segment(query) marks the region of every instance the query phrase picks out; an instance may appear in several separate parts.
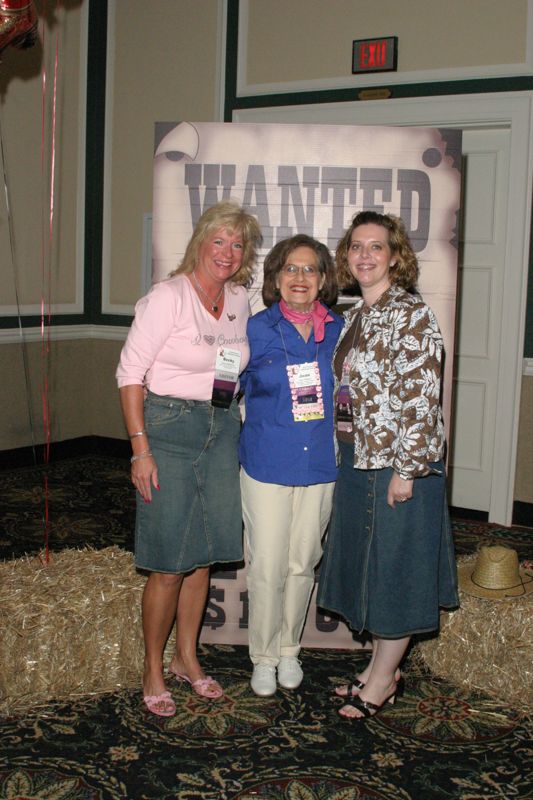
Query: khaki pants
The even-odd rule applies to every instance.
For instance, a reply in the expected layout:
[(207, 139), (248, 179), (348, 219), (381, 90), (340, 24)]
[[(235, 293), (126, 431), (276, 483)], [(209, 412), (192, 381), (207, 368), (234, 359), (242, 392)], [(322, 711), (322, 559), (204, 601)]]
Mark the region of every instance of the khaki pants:
[(334, 482), (305, 486), (287, 486), (256, 481), (241, 470), (241, 488), (247, 558), (247, 580), (249, 603), (249, 649), (252, 662), (277, 665), (281, 656), (297, 656), (310, 598), (314, 584), (314, 570), (322, 555), (321, 541), (330, 518)]

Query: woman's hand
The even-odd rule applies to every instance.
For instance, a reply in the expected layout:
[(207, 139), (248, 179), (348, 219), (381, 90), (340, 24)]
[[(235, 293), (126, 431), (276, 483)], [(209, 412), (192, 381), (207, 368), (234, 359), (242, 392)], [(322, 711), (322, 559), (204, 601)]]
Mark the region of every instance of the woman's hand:
[(129, 432), (133, 453), (133, 460), (131, 466), (131, 481), (146, 503), (152, 502), (152, 486), (158, 490), (159, 486), (157, 465), (153, 457), (149, 454), (149, 441), (144, 422), (144, 413), (143, 409), (145, 392), (143, 385), (134, 384), (121, 387), (119, 392), (121, 405), (126, 426)]
[(152, 498), (152, 486), (159, 491), (158, 474), (157, 466), (153, 456), (144, 456), (132, 462), (131, 471), (131, 479), (134, 486), (141, 495), (146, 503), (150, 503)]
[(394, 471), (388, 487), (387, 498), (387, 502), (390, 507), (394, 509), (396, 502), (404, 502), (412, 497), (413, 489), (413, 479), (407, 480), (403, 479)]

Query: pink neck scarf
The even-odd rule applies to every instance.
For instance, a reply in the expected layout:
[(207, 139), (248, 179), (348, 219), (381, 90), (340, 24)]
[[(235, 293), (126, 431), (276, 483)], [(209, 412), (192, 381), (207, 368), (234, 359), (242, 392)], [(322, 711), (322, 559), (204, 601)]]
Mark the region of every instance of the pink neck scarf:
[(279, 304), (282, 315), (289, 321), (294, 324), (302, 324), (311, 320), (313, 324), (313, 329), (315, 341), (317, 343), (324, 341), (325, 331), (325, 322), (334, 320), (327, 310), (319, 301), (315, 300), (312, 307), (309, 311), (298, 311), (290, 308), (282, 298)]

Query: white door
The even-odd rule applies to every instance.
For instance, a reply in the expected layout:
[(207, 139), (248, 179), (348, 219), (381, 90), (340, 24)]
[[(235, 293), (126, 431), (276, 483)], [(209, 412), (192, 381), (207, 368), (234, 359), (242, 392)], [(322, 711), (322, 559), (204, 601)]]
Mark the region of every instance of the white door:
[(458, 305), (454, 373), (454, 405), (449, 464), (450, 501), (452, 506), (488, 511), (490, 507), (492, 472), (493, 465), (500, 349), (508, 193), (510, 130), (486, 130), (467, 130), (463, 132), (463, 189), (460, 260), (458, 283)]

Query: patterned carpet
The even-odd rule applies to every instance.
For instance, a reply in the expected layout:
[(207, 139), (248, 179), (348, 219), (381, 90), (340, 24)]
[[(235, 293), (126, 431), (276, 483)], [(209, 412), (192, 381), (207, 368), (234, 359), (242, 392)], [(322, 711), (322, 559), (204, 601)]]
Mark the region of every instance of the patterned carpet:
[[(213, 645), (202, 648), (206, 670), (222, 682), (227, 692), (219, 702), (205, 701), (177, 682), (170, 687), (179, 712), (171, 719), (158, 718), (143, 711), (140, 691), (127, 691), (39, 708), (18, 716), (0, 720), (0, 800), (90, 800), (97, 798), (212, 800), (401, 800), (524, 800), (533, 798), (533, 721), (483, 695), (468, 694), (407, 664), (404, 696), (372, 720), (356, 723), (341, 719), (336, 713), (339, 703), (332, 698), (332, 688), (357, 670), (353, 655), (343, 651), (304, 650), (301, 657), (306, 678), (298, 691), (280, 690), (273, 698), (259, 699), (249, 689), (249, 664), (245, 647)], [(128, 478), (128, 463), (120, 459), (90, 456), (59, 462), (48, 468), (49, 534), (51, 550), (89, 545), (98, 548), (114, 544), (129, 550), (132, 544), (133, 503)], [(0, 557), (11, 558), (42, 549), (43, 541), (43, 468), (19, 468), (2, 473), (0, 495)], [(457, 554), (467, 553), (488, 542), (506, 543), (518, 550), (520, 558), (533, 558), (533, 530), (521, 528), (508, 529), (476, 522), (453, 521)]]

